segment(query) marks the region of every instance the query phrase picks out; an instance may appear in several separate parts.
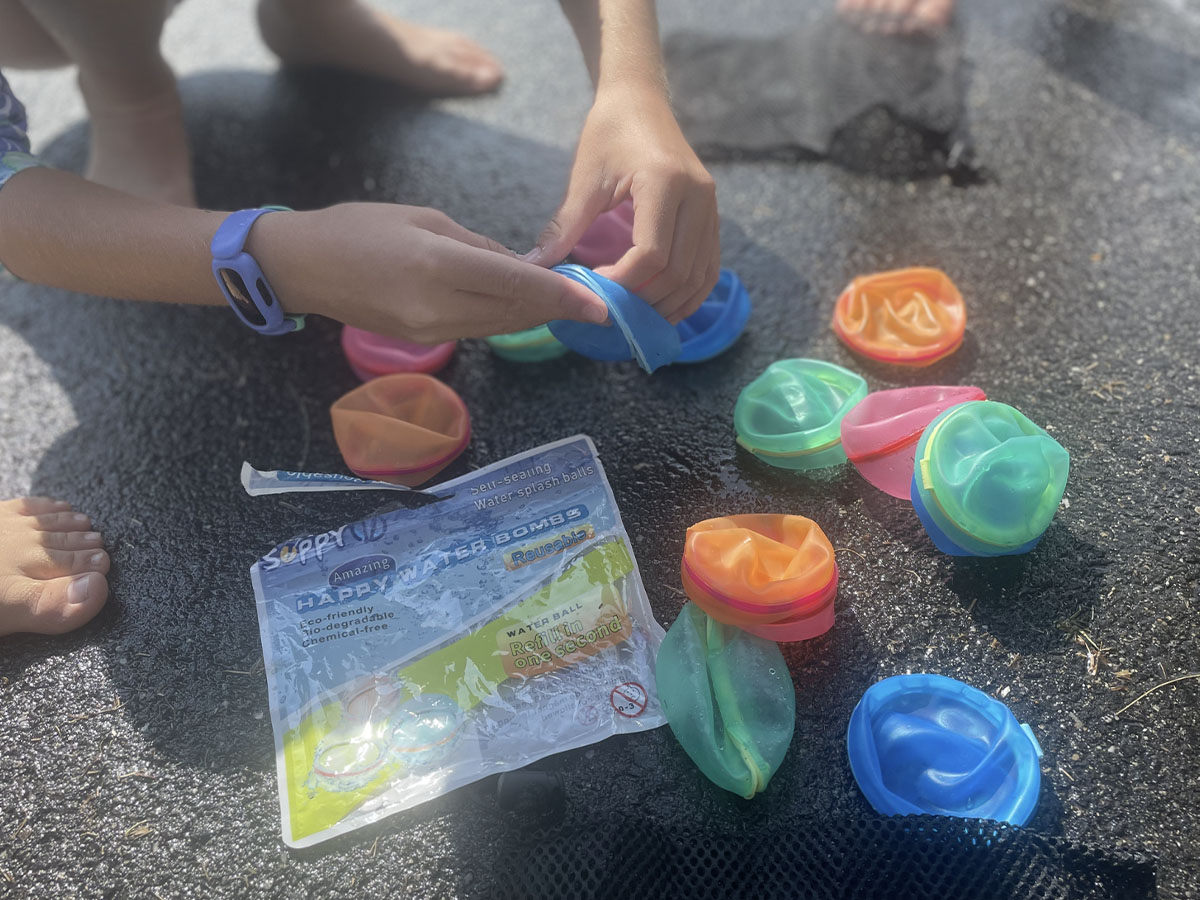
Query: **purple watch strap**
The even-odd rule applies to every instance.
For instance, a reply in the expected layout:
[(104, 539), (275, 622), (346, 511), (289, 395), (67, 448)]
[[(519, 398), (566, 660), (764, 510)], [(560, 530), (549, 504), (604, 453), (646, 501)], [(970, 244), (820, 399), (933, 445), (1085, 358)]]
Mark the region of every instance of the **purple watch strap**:
[(244, 249), (251, 227), (265, 213), (287, 207), (265, 207), (238, 211), (229, 215), (218, 228), (211, 242), (212, 270), (219, 287), (236, 314), (245, 325), (262, 334), (277, 335), (293, 332), (303, 327), (303, 316), (292, 316), (285, 313), (275, 293), (254, 257)]

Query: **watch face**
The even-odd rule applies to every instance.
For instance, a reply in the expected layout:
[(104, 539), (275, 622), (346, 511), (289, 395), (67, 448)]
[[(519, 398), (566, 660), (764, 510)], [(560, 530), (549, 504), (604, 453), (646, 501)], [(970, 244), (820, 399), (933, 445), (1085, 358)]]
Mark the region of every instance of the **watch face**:
[[(252, 299), (246, 284), (239, 272), (230, 268), (220, 268), (219, 273), (228, 295), (233, 301), (247, 322), (257, 327), (262, 327), (267, 324), (264, 316)], [(257, 285), (267, 305), (273, 303), (273, 298), (262, 279), (259, 279)]]

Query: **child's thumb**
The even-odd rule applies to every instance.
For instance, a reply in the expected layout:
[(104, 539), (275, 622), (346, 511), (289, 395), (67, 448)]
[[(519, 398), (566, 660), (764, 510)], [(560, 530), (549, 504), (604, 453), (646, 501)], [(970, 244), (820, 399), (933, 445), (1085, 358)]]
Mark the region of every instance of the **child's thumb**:
[(564, 260), (588, 228), (599, 214), (604, 211), (606, 200), (604, 195), (596, 191), (569, 190), (566, 198), (541, 232), (533, 249), (523, 256), (523, 260), (543, 266), (552, 266)]

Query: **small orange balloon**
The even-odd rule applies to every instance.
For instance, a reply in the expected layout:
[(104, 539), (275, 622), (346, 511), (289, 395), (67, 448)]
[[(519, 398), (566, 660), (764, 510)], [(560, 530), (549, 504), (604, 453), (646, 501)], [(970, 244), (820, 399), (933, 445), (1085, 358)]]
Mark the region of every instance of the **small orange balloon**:
[(966, 309), (961, 293), (945, 273), (934, 268), (907, 268), (863, 276), (853, 280), (838, 298), (833, 315), (833, 327), (840, 339), (856, 352), (878, 361), (917, 367), (930, 365), (954, 352), (962, 343), (966, 320)]
[(467, 446), (470, 435), (470, 421), (467, 408), (457, 393), (433, 377), (419, 373), (398, 373), (375, 378), (338, 399), (330, 408), (335, 439), (347, 465), (359, 476), (414, 487), (430, 479), (457, 458)]
[(792, 641), (815, 637), (831, 628), (834, 618), (833, 602), (837, 588), (837, 570), (834, 548), (818, 524), (802, 516), (785, 514), (745, 514), (704, 520), (688, 528), (681, 569), (682, 583), (689, 598), (717, 621), (735, 625), (767, 639)]

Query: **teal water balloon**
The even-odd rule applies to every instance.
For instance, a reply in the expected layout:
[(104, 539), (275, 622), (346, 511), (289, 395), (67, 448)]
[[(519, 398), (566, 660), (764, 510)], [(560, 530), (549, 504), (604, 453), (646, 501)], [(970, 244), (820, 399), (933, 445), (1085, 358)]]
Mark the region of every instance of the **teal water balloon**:
[(959, 556), (1001, 556), (1027, 552), (1038, 543), (1056, 513), (1065, 490), (1069, 469), (1069, 454), (1052, 436), (1011, 406), (993, 401), (973, 401), (950, 408), (932, 421), (917, 444), (911, 495), (915, 510), (940, 551)]
[(718, 786), (748, 799), (765, 790), (791, 744), (795, 723), (795, 691), (786, 664), (777, 644), (710, 618), (702, 609), (688, 602), (666, 634), (656, 659), (656, 680), (660, 702), (672, 730), (681, 745), (702, 772)]
[(818, 360), (798, 358), (776, 361), (742, 391), (735, 405), (734, 420), (737, 442), (760, 459), (774, 466), (798, 470), (806, 470), (838, 465), (847, 460), (841, 441), (841, 423), (846, 414), (867, 395), (867, 384), (862, 377), (840, 366)]
[(534, 328), (508, 334), (489, 337), (485, 340), (494, 353), (504, 359), (515, 362), (543, 362), (560, 357), (568, 352), (568, 348), (557, 340), (545, 324)]

